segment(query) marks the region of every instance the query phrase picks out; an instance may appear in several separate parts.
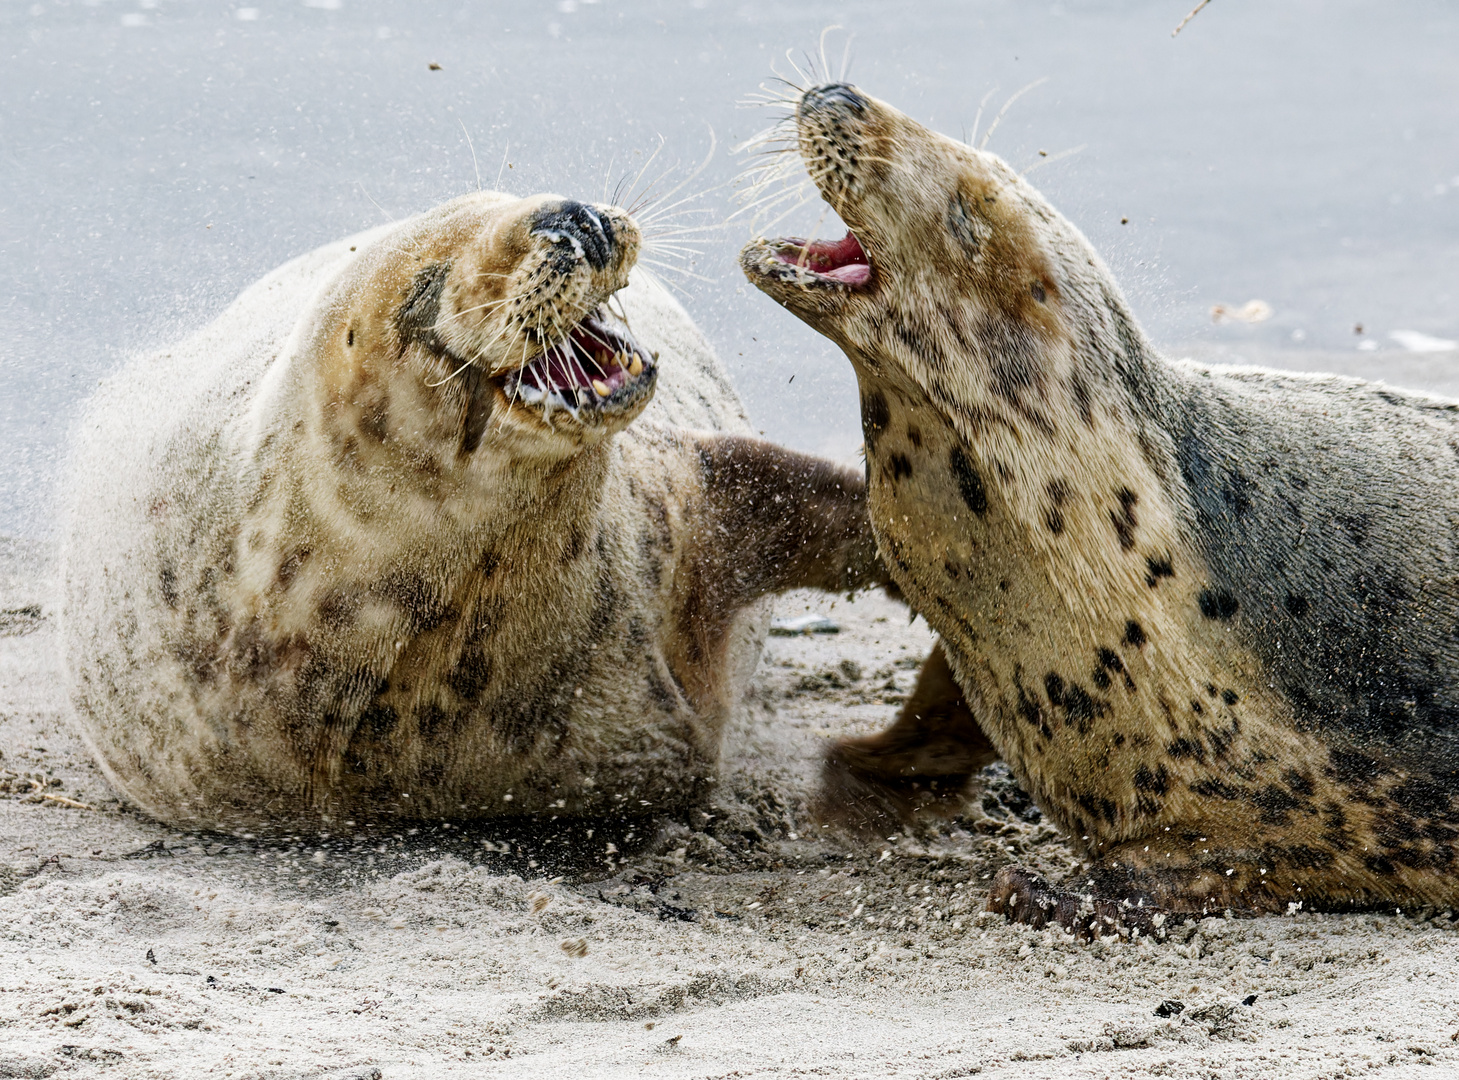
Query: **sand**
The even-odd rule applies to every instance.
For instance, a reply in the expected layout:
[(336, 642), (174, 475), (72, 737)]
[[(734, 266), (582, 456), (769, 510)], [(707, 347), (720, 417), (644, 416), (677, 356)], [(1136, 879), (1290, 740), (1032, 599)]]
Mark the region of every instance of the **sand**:
[(1078, 863), (1000, 766), (991, 768), (954, 815), (861, 839), (811, 821), (821, 752), (831, 736), (873, 730), (890, 720), (931, 637), (896, 604), (878, 596), (843, 602), (793, 595), (782, 612), (825, 611), (843, 627), (839, 635), (771, 639), (753, 692), (728, 740), (718, 793), (696, 820), (652, 824), (498, 823), (264, 845), (230, 836), (178, 834), (139, 815), (111, 794), (69, 726), (52, 599), (51, 552), (35, 544), (0, 543), (0, 1077), (410, 1078), (447, 1076), (694, 1077), (1298, 1077), (1459, 1075), (1459, 930), (1449, 913), (1310, 914), (1250, 920), (1207, 917), (1159, 943), (1080, 945), (1058, 931), (1031, 932), (982, 913), (988, 876), (1011, 859), (1059, 876)]

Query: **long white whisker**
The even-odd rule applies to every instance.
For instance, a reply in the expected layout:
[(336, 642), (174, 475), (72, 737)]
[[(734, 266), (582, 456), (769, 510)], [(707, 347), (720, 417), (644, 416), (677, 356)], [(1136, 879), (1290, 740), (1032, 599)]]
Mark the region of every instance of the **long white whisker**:
[(825, 45), (827, 36), (832, 30), (843, 29), (838, 25), (830, 25), (822, 29), (819, 41), (821, 68), (822, 73), (829, 77), (830, 67), (826, 57)]
[(502, 176), (507, 167), (508, 161), (509, 148), (510, 144), (508, 142), (504, 147), (504, 151), (495, 186), (496, 191), (501, 189)]
[(482, 191), (482, 186), (481, 177), (477, 160), (472, 141), (463, 120), (458, 116), (458, 122), (462, 128), (463, 134), (466, 138), (473, 162), (473, 167), (475, 174), (478, 192)]
[(391, 215), (370, 194), (364, 186), (363, 182), (357, 180), (357, 184), (368, 200), (385, 216), (388, 221), (393, 222), (397, 219)]
[(1005, 115), (1014, 102), (1026, 93), (1048, 81), (1048, 77), (1042, 77), (1019, 90), (1008, 99), (990, 125), (978, 147), (979, 151), (985, 147)]
[(995, 86), (986, 93), (980, 101), (970, 135), (966, 141), (969, 146), (973, 145), (973, 140), (976, 139), (978, 130), (985, 107), (988, 101), (997, 90), (999, 86)]

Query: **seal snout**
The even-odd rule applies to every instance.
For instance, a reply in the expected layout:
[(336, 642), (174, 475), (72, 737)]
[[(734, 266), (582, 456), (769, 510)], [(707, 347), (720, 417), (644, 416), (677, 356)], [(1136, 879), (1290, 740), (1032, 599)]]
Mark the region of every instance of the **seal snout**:
[(586, 204), (571, 200), (566, 200), (561, 203), (538, 211), (531, 225), (532, 234), (544, 237), (558, 246), (559, 256), (569, 261), (564, 270), (570, 269), (571, 264), (584, 259), (596, 271), (605, 270), (619, 247), (614, 224), (611, 218)]
[(867, 98), (852, 85), (844, 83), (831, 83), (811, 88), (803, 95), (797, 111), (801, 116), (828, 111), (848, 111), (859, 117), (867, 112), (869, 103)]

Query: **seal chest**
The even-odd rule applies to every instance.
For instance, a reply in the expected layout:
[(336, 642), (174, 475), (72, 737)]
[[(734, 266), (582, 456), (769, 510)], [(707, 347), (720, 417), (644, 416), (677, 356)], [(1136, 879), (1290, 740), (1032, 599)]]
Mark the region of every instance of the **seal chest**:
[(787, 128), (826, 200), (851, 229), (843, 241), (755, 240), (741, 253), (744, 271), (764, 292), (843, 347), (859, 380), (873, 526), (893, 577), (935, 629), (978, 721), (1045, 810), (1130, 890), (1169, 906), (1280, 909), (1291, 900), (1454, 899), (1459, 815), (1459, 604), (1446, 519), (1459, 508), (1458, 405), (1341, 378), (1204, 367), (1162, 359), (1144, 337), (1110, 275), (1084, 238), (1001, 160), (934, 133), (853, 87), (834, 83), (804, 93)]
[[(150, 813), (180, 825), (268, 830), (369, 819), (671, 811), (694, 801), (713, 779), (721, 731), (757, 659), (771, 592), (806, 585), (853, 589), (879, 575), (859, 480), (839, 469), (750, 440), (743, 410), (712, 351), (680, 307), (659, 288), (632, 275), (642, 237), (625, 211), (547, 195), (523, 199), (485, 192), (458, 199), (408, 221), (328, 246), (284, 266), (245, 292), (213, 325), (165, 353), (132, 362), (91, 401), (72, 464), (64, 559), (66, 640), (78, 722), (113, 783)], [(804, 560), (763, 567), (738, 552), (784, 553), (774, 529), (808, 540)], [(744, 492), (769, 489), (785, 509), (784, 521), (770, 523), (743, 508)]]

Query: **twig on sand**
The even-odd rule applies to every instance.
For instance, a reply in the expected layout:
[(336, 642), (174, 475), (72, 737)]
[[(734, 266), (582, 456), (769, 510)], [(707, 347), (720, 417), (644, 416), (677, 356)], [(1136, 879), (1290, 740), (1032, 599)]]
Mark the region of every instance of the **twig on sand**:
[(1205, 7), (1212, 1), (1210, 0), (1201, 0), (1186, 16), (1181, 22), (1172, 32), (1172, 37), (1177, 36), (1184, 27)]
[(89, 804), (68, 798), (60, 795), (48, 793), (39, 795), (42, 800), (49, 801), (73, 808), (87, 810), (96, 810), (97, 808)]

